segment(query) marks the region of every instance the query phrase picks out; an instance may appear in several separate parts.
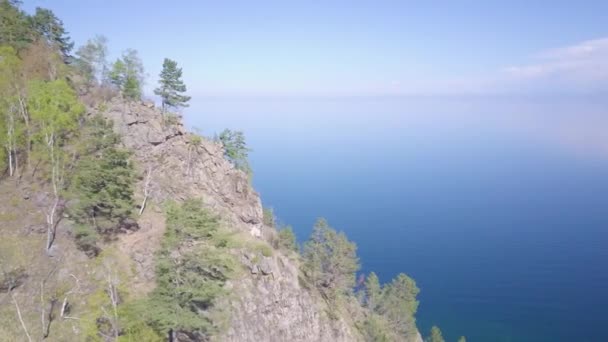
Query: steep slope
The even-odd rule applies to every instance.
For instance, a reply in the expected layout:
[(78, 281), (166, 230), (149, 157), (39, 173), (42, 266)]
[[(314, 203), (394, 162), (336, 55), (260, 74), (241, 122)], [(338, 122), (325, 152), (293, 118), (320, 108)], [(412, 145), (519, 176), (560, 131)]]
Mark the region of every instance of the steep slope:
[[(236, 169), (224, 159), (221, 145), (204, 139), (197, 140), (187, 133), (179, 121), (167, 122), (152, 104), (136, 103), (125, 103), (116, 99), (108, 104), (107, 109), (103, 111), (91, 109), (90, 114), (100, 113), (113, 120), (116, 131), (122, 135), (124, 146), (133, 151), (142, 176), (138, 189), (143, 202), (143, 191), (148, 181), (149, 205), (156, 206), (167, 200), (182, 200), (188, 198), (201, 198), (210, 209), (218, 214), (232, 227), (249, 233), (251, 239), (269, 240), (273, 237), (274, 229), (262, 226), (262, 208), (259, 196), (250, 186), (247, 175)], [(228, 283), (235, 295), (229, 302), (232, 313), (225, 336), (217, 337), (221, 341), (354, 341), (361, 339), (351, 323), (343, 319), (330, 319), (327, 313), (328, 309), (325, 303), (300, 285), (297, 259), (289, 257), (278, 251), (271, 256), (258, 255), (254, 252), (243, 250), (240, 259), (249, 272), (243, 278)], [(141, 230), (121, 239), (123, 247), (134, 259), (143, 278), (152, 279), (152, 262), (156, 244), (164, 226), (145, 214), (139, 222)]]
[[(329, 304), (301, 273), (299, 256), (294, 252), (272, 247), (277, 237), (275, 229), (263, 225), (263, 211), (259, 195), (252, 189), (247, 175), (225, 160), (222, 145), (188, 133), (176, 117), (164, 116), (150, 103), (128, 102), (115, 98), (102, 105), (89, 107), (86, 115), (90, 117), (100, 114), (112, 120), (125, 148), (132, 151), (132, 160), (139, 176), (135, 194), (138, 203), (146, 203), (143, 212), (137, 219), (138, 229), (126, 230), (111, 239), (100, 242), (103, 254), (91, 259), (74, 243), (75, 225), (67, 215), (60, 221), (55, 242), (49, 253), (45, 252), (45, 211), (52, 199), (48, 183), (26, 176), (20, 180), (10, 178), (0, 181), (0, 219), (3, 225), (0, 246), (0, 317), (6, 324), (0, 325), (0, 334), (16, 341), (27, 341), (26, 330), (33, 340), (41, 340), (46, 333), (46, 341), (116, 340), (106, 333), (116, 330), (117, 318), (112, 322), (112, 293), (118, 293), (117, 305), (147, 297), (156, 287), (155, 261), (166, 229), (165, 204), (171, 201), (181, 202), (191, 198), (201, 199), (205, 207), (220, 217), (223, 224), (240, 243), (230, 251), (240, 264), (241, 271), (225, 283), (230, 295), (218, 299), (216, 306), (226, 308), (226, 320), (213, 341), (365, 341), (357, 326), (368, 314), (353, 297), (346, 299), (339, 308)], [(174, 336), (177, 341), (206, 341), (207, 337), (179, 330)], [(421, 341), (419, 333), (412, 341)]]

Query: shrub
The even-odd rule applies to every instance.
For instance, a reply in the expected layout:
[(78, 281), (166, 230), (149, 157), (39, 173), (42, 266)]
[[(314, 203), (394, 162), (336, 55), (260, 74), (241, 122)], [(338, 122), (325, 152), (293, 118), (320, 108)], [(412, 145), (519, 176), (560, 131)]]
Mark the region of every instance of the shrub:
[(263, 222), (266, 226), (274, 228), (276, 223), (274, 222), (276, 221), (273, 208), (269, 208), (265, 207), (263, 209)]
[(278, 231), (278, 248), (280, 248), (289, 251), (298, 251), (298, 246), (296, 241), (296, 237), (291, 226), (286, 226)]
[(173, 113), (166, 113), (164, 116), (164, 122), (166, 126), (172, 126), (177, 125), (180, 123), (180, 119), (178, 115)]

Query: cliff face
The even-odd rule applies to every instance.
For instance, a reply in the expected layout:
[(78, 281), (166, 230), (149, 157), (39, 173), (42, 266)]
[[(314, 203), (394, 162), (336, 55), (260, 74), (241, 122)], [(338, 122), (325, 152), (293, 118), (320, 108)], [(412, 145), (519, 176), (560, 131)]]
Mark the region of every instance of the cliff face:
[[(269, 239), (275, 229), (263, 226), (263, 213), (259, 195), (251, 188), (247, 175), (233, 167), (224, 157), (222, 146), (209, 140), (195, 141), (179, 122), (164, 123), (160, 112), (150, 104), (136, 103), (127, 104), (115, 99), (102, 111), (91, 109), (90, 114), (100, 113), (114, 122), (115, 129), (122, 137), (123, 145), (132, 151), (142, 178), (138, 187), (140, 201), (144, 196), (143, 190), (148, 183), (148, 209), (139, 221), (140, 230), (122, 238), (120, 247), (136, 261), (139, 279), (153, 281), (153, 255), (164, 230), (159, 211), (155, 207), (167, 200), (181, 200), (192, 197), (202, 199), (207, 207), (222, 217), (230, 227), (249, 233), (250, 239)], [(297, 259), (278, 253), (270, 257), (259, 256), (243, 251), (239, 257), (247, 271), (243, 278), (227, 283), (234, 294), (225, 304), (231, 308), (228, 328), (223, 336), (217, 337), (217, 341), (355, 341), (361, 339), (350, 322), (342, 318), (328, 318), (326, 304), (300, 285)], [(177, 337), (188, 340), (187, 336)]]
[[(8, 179), (0, 182), (0, 220), (3, 226), (0, 249), (0, 317), (5, 324), (0, 324), (0, 335), (18, 341), (26, 327), (34, 340), (42, 340), (45, 328), (48, 334), (47, 341), (84, 341), (86, 336), (97, 336), (101, 316), (107, 316), (99, 302), (101, 298), (107, 298), (107, 288), (121, 286), (130, 299), (144, 298), (155, 286), (155, 254), (159, 250), (165, 227), (164, 204), (168, 201), (180, 201), (190, 198), (200, 198), (206, 207), (222, 218), (222, 224), (241, 239), (242, 246), (231, 250), (243, 270), (225, 284), (231, 294), (215, 304), (228, 312), (223, 331), (214, 341), (345, 341), (365, 341), (354, 323), (362, 321), (366, 313), (354, 299), (346, 300), (338, 310), (328, 304), (300, 273), (299, 258), (295, 253), (279, 249), (265, 252), (250, 246), (269, 246), (276, 238), (275, 228), (263, 226), (263, 212), (259, 195), (252, 189), (247, 175), (233, 167), (223, 156), (224, 151), (219, 144), (189, 134), (178, 120), (172, 119), (168, 122), (152, 104), (130, 103), (115, 99), (100, 108), (88, 107), (87, 116), (99, 114), (112, 120), (125, 148), (130, 150), (139, 177), (135, 197), (140, 204), (146, 202), (145, 209), (137, 221), (139, 229), (126, 231), (103, 243), (103, 257), (90, 258), (74, 244), (75, 226), (67, 214), (59, 223), (57, 236), (53, 247), (48, 253), (44, 251), (45, 229), (45, 211), (51, 201), (49, 185), (32, 179), (14, 180)], [(203, 341), (204, 337), (178, 332), (175, 340), (185, 342)], [(14, 319), (17, 307), (24, 322)], [(40, 323), (41, 313), (43, 329), (33, 329)]]

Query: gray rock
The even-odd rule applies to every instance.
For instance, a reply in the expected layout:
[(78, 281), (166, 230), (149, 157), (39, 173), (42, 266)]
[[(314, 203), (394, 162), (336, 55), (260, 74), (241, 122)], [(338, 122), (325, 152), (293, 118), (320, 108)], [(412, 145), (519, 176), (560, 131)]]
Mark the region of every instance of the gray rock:
[(258, 268), (263, 275), (269, 275), (273, 273), (272, 260), (271, 258), (267, 257), (262, 257), (262, 258), (259, 264), (258, 263)]

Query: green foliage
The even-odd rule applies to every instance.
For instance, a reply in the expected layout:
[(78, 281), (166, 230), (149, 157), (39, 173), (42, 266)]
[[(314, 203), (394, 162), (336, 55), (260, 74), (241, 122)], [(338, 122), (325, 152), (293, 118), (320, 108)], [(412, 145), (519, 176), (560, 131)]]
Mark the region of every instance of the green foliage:
[(369, 275), (365, 281), (365, 303), (367, 308), (373, 311), (375, 311), (381, 299), (382, 294), (382, 290), (377, 275), (373, 272), (369, 274)]
[(120, 143), (120, 136), (113, 131), (113, 125), (112, 121), (106, 119), (100, 115), (96, 115), (86, 120), (80, 130), (80, 143), (79, 145), (80, 149), (79, 154), (84, 156), (96, 154), (113, 147)]
[(14, 0), (0, 0), (0, 45), (8, 45), (18, 50), (20, 50), (31, 43), (33, 34), (31, 26), (26, 13), (19, 8), (19, 2)]
[(298, 251), (298, 246), (295, 235), (291, 226), (285, 226), (278, 231), (278, 247), (285, 250), (290, 251)]
[(144, 74), (143, 64), (136, 50), (129, 49), (123, 53), (122, 58), (117, 59), (112, 66), (109, 76), (110, 83), (114, 85), (119, 91), (121, 91), (124, 97), (133, 100), (137, 100), (141, 98), (142, 84), (143, 84)]
[(171, 113), (165, 113), (164, 118), (164, 123), (166, 126), (170, 126), (179, 124), (180, 123), (180, 119), (177, 114)]
[(39, 126), (38, 138), (44, 140), (44, 144), (55, 144), (60, 146), (68, 136), (76, 130), (78, 126), (78, 120), (80, 116), (84, 111), (84, 106), (79, 102), (75, 92), (64, 79), (50, 82), (32, 81), (29, 85), (29, 110), (32, 120)]
[(65, 29), (61, 20), (55, 16), (55, 15), (51, 10), (37, 7), (34, 15), (30, 17), (31, 24), (35, 31), (48, 43), (54, 46), (59, 50), (66, 61), (74, 45)]
[(97, 256), (101, 251), (101, 250), (97, 244), (99, 237), (99, 235), (95, 229), (91, 229), (90, 226), (82, 224), (77, 224), (74, 229), (74, 237), (76, 244), (80, 250), (84, 251), (89, 257)]
[(93, 38), (88, 40), (87, 43), (79, 48), (76, 53), (78, 57), (75, 62), (75, 64), (81, 73), (87, 80), (90, 84), (96, 80), (98, 84), (102, 84), (105, 82), (107, 75), (108, 69), (106, 58), (108, 53), (107, 42), (107, 38), (99, 35)]
[(135, 175), (133, 167), (129, 160), (130, 152), (119, 150), (112, 147), (102, 151), (100, 155), (92, 155), (86, 156), (78, 163), (71, 188), (71, 193), (77, 195), (77, 202), (70, 210), (78, 222), (92, 226), (101, 234), (110, 234), (124, 226), (131, 217), (132, 210), (134, 206), (133, 197), (133, 186), (135, 182)]
[(223, 287), (225, 281), (233, 276), (238, 268), (238, 262), (228, 250), (226, 240), (217, 217), (210, 214), (202, 208), (202, 202), (197, 200), (189, 200), (180, 205), (170, 204), (167, 211), (167, 228), (157, 260), (157, 287), (146, 304), (145, 321), (160, 334), (165, 335), (171, 330), (194, 331), (204, 334), (211, 334), (217, 329), (217, 325), (206, 312), (219, 309), (213, 307), (217, 298), (226, 295), (226, 291)]
[(269, 208), (265, 207), (263, 209), (263, 222), (266, 226), (274, 228), (276, 219), (275, 217), (273, 208)]
[(75, 135), (77, 131), (79, 118), (84, 111), (84, 107), (79, 101), (74, 91), (65, 80), (57, 80), (51, 82), (35, 81), (29, 82), (29, 90), (28, 107), (31, 120), (37, 131), (33, 137), (43, 151), (50, 168), (51, 180), (55, 194), (64, 186), (65, 177), (64, 172), (68, 157), (63, 148), (69, 138)]
[(74, 177), (74, 191), (79, 194), (79, 202), (75, 212), (77, 217), (85, 222), (94, 224), (99, 232), (103, 234), (110, 232), (130, 217), (133, 206), (133, 185), (135, 180), (133, 167), (129, 160), (130, 152), (109, 148), (98, 157), (84, 157), (77, 166), (77, 172)]
[(109, 75), (109, 82), (113, 85), (118, 89), (122, 91), (125, 81), (126, 68), (125, 64), (121, 59), (117, 59), (112, 65)]
[(136, 179), (134, 169), (129, 159), (130, 153), (116, 148), (120, 138), (112, 131), (112, 123), (99, 116), (95, 116), (85, 122), (81, 130), (81, 141), (79, 153), (81, 157), (77, 163), (69, 190), (69, 194), (73, 199), (69, 207), (69, 211), (79, 225), (75, 235), (78, 245), (89, 254), (95, 255), (100, 251), (96, 246), (96, 240), (100, 234), (106, 237), (132, 224), (133, 192)]
[(443, 338), (441, 330), (437, 326), (433, 326), (430, 331), (430, 335), (428, 339), (427, 338), (427, 342), (445, 342), (445, 339)]
[(240, 131), (234, 131), (227, 129), (221, 132), (218, 139), (222, 144), (224, 148), (224, 156), (239, 169), (250, 173), (250, 169), (248, 159), (248, 154), (251, 150), (247, 146), (245, 140), (244, 133)]
[(2, 148), (0, 155), (1, 165), (7, 164), (10, 168), (10, 174), (12, 175), (18, 165), (16, 161), (18, 151), (23, 144), (23, 125), (18, 110), (19, 105), (16, 85), (19, 81), (20, 75), (21, 62), (18, 57), (15, 50), (9, 46), (0, 46), (0, 145)]
[(186, 90), (186, 86), (181, 79), (182, 75), (182, 69), (177, 67), (177, 62), (165, 57), (162, 70), (160, 74), (159, 87), (154, 90), (155, 94), (161, 97), (162, 101), (162, 106), (163, 114), (169, 108), (188, 107), (187, 101), (191, 100), (189, 96), (182, 95)]
[(458, 342), (466, 342), (466, 340), (465, 336), (461, 336), (458, 340)]
[(144, 301), (138, 301), (120, 306), (119, 311), (119, 316), (121, 319), (121, 328), (122, 330), (117, 342), (138, 342), (142, 341), (151, 342), (161, 342), (167, 340), (157, 332), (149, 325), (147, 324), (145, 319), (148, 315), (148, 303)]
[(413, 279), (402, 273), (385, 286), (378, 304), (377, 312), (386, 318), (394, 329), (404, 336), (413, 336), (416, 332), (415, 320), (414, 316), (417, 310), (419, 303), (416, 298), (420, 290)]
[(273, 251), (271, 247), (266, 243), (261, 241), (259, 242), (253, 243), (251, 246), (254, 251), (259, 253), (265, 257), (270, 257), (273, 255)]
[(355, 272), (360, 268), (356, 252), (356, 246), (353, 242), (349, 241), (343, 232), (338, 232), (329, 226), (326, 220), (321, 218), (316, 222), (310, 239), (305, 243), (303, 256), (304, 260), (304, 270), (306, 275), (319, 291), (329, 298), (334, 299), (342, 294), (351, 293), (355, 283)]
[(192, 145), (196, 147), (197, 146), (198, 146), (202, 143), (203, 139), (200, 135), (192, 133), (192, 134), (189, 135), (189, 140)]
[(365, 342), (390, 342), (395, 340), (393, 333), (390, 327), (384, 318), (376, 314), (371, 313), (362, 323), (357, 325), (358, 329), (362, 334)]

